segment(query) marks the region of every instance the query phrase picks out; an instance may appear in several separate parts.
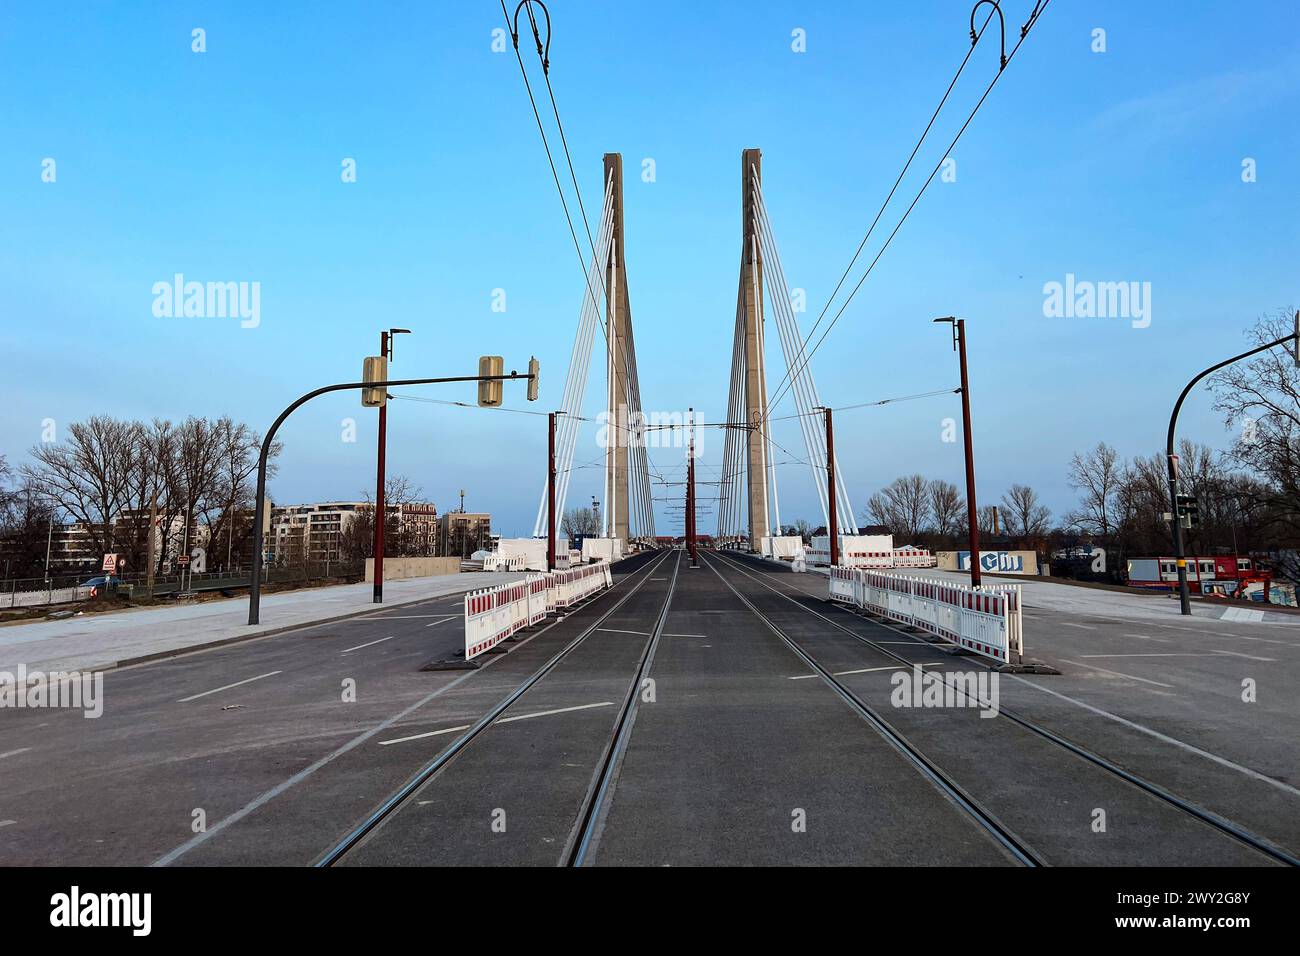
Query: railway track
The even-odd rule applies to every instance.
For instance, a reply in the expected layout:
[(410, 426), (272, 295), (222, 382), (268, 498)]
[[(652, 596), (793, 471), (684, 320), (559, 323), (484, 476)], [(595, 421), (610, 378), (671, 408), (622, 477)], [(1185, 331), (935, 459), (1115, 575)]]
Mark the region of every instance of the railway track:
[[(949, 786), (957, 793), (963, 793), (960, 786), (833, 676), (800, 645), (786, 634), (723, 576), (714, 563), (734, 570), (888, 659), (910, 668), (915, 662), (799, 601), (789, 593), (762, 579), (768, 575), (751, 573), (741, 562), (715, 553), (708, 559), (710, 567), (737, 596), (852, 706), (871, 713), (870, 722), (884, 725), (883, 733), (913, 761), (933, 771), (932, 780), (948, 793)], [(1138, 789), (1162, 803), (1225, 835), (1275, 862), (1290, 866), (1300, 866), (1300, 859), (1268, 840), (1116, 764), (1092, 750), (1065, 738), (1036, 722), (999, 705), (992, 709), (998, 716), (1100, 769), (1110, 776)], [(1008, 831), (999, 833), (1000, 824), (992, 814), (969, 800), (970, 806), (962, 806), (1004, 846), (1013, 839), (1025, 853), (1024, 864), (1042, 863), (1041, 857)], [(890, 629), (915, 641), (918, 646), (929, 646), (906, 631)], [(794, 587), (804, 597), (816, 597), (800, 588)], [(991, 670), (981, 661), (971, 659), (973, 663)], [(980, 700), (980, 706), (988, 706), (988, 702)]]
[(575, 811), (575, 823), (560, 857), (560, 864), (578, 866), (589, 861), (595, 837), (612, 793), (612, 782), (629, 737), (635, 716), (641, 683), (651, 666), (675, 588), (681, 552), (667, 551), (644, 568), (632, 573), (641, 576), (628, 591), (561, 649), (521, 682), (438, 755), (413, 775), (409, 781), (381, 803), (330, 849), (315, 862), (316, 867), (332, 867), (343, 861), (373, 832), (407, 805), (418, 792), (442, 773), (455, 758), (468, 750), (529, 691), (540, 683), (641, 590), (668, 560), (674, 563), (667, 595), (640, 657), (612, 734), (605, 746), (592, 778)]

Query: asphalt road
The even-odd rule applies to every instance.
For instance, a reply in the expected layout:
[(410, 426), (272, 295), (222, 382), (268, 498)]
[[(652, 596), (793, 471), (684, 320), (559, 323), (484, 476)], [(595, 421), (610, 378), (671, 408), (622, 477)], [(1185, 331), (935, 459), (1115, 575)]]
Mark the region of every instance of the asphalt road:
[[(385, 614), (331, 624), (105, 673), (103, 716), (87, 720), (76, 710), (0, 708), (0, 865), (58, 864), (245, 863), (306, 864), (416, 771), (427, 756), (427, 747), (382, 746), (383, 740), (417, 732), (425, 723), (476, 717), (518, 682), (516, 672), (538, 654), (531, 645), (560, 641), (617, 594), (649, 559), (637, 558), (619, 564), (613, 591), (476, 671), (424, 672), (420, 666), (464, 646), (461, 597), (445, 597)], [(355, 688), (355, 701), (344, 701), (345, 681)]]
[[(567, 861), (593, 801), (597, 810), (587, 862), (598, 865), (927, 864), (1013, 865), (1015, 860), (848, 704), (768, 626), (768, 621), (907, 738), (1048, 864), (1263, 865), (1271, 859), (1021, 727), (967, 707), (894, 707), (890, 696), (899, 665), (884, 649), (939, 672), (987, 670), (902, 631), (825, 603), (826, 579), (755, 561), (710, 554), (694, 569), (680, 552), (660, 552), (618, 564), (614, 588), (568, 616), (530, 634), (477, 671), (422, 672), (421, 665), (463, 646), (460, 596), (106, 673), (104, 717), (88, 721), (75, 711), (0, 709), (0, 864), (311, 865), (439, 755), (454, 755), (340, 861), (347, 865), (554, 865)], [(1026, 623), (1027, 652), (1060, 666), (1061, 677), (999, 675), (999, 703), (1300, 855), (1296, 766), (1298, 649), (1288, 631), (1211, 622), (1165, 625), (1080, 618), (1029, 608)], [(592, 801), (626, 703), (635, 691), (639, 703), (602, 800)], [(564, 651), (553, 667), (462, 748), (466, 731)], [(1245, 677), (1256, 680), (1257, 702), (1240, 700)], [(637, 683), (638, 667), (652, 647), (647, 686)]]

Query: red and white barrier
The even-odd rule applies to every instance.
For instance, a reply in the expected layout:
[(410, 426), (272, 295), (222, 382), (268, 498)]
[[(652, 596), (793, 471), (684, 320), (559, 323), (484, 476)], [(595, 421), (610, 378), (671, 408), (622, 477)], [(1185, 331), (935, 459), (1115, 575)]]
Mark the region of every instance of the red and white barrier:
[(484, 561), (483, 570), (491, 572), (513, 572), (525, 570), (528, 561), (527, 556), (520, 554), (506, 554), (495, 552), (487, 555)]
[(976, 589), (950, 582), (905, 575), (893, 575), (860, 568), (835, 567), (830, 570), (830, 596), (832, 600), (860, 607), (871, 612), (941, 637), (968, 651), (1005, 663), (1020, 663), (1023, 650), (1023, 634), (1020, 586), (999, 584)]
[(937, 558), (929, 550), (911, 547), (895, 549), (893, 553), (893, 567), (900, 568), (930, 568), (937, 567)]
[(523, 580), (467, 593), (464, 600), (465, 661), (488, 651), (518, 631), (538, 623), (550, 613), (576, 604), (592, 594), (611, 586), (612, 578), (609, 563), (599, 563), (545, 574), (531, 575)]

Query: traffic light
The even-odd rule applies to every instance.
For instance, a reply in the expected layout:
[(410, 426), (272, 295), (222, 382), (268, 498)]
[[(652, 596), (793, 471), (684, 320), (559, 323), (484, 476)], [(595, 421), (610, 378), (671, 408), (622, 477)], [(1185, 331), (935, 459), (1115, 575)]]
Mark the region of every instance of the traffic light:
[[(503, 383), (500, 379), (493, 381), (480, 380), (478, 386), (478, 405), (486, 407), (499, 407), (503, 400)], [(485, 377), (502, 375), (504, 367), (503, 356), (481, 356), (479, 362), (479, 375), (481, 379)]]
[[(372, 356), (364, 358), (362, 381), (366, 383), (387, 381), (387, 359), (383, 357)], [(362, 406), (367, 407), (383, 407), (386, 403), (386, 388), (363, 388), (362, 393)]]
[(534, 356), (530, 360), (528, 369), (529, 379), (527, 390), (527, 397), (528, 401), (536, 401), (538, 398), (539, 386), (539, 370), (540, 366), (538, 361)]
[(1176, 516), (1181, 526), (1188, 529), (1199, 527), (1199, 505), (1197, 500), (1194, 496), (1181, 494), (1176, 496)]

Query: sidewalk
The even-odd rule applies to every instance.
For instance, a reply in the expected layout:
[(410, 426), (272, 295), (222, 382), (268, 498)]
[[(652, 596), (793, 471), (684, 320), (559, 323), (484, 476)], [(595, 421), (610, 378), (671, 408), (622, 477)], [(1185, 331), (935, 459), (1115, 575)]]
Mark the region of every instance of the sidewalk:
[(155, 656), (169, 656), (202, 646), (226, 643), (279, 632), (298, 626), (346, 618), (464, 591), (491, 586), (520, 578), (519, 573), (464, 573), (385, 582), (383, 606), (372, 603), (372, 586), (369, 582), (262, 595), (259, 626), (247, 625), (248, 597), (193, 604), (82, 615), (56, 621), (44, 621), (0, 627), (0, 671), (15, 672), (20, 663), (30, 670), (88, 670), (112, 668)]

